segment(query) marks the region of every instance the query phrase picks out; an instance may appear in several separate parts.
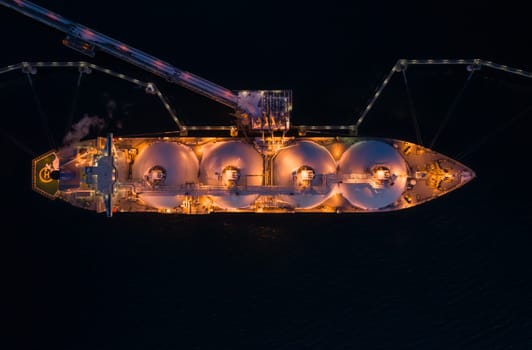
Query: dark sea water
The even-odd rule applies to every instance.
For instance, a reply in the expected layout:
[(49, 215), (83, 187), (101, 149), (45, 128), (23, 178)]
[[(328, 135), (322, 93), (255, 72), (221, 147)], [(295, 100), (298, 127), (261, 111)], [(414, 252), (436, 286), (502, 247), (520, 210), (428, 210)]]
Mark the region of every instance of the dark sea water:
[[(344, 215), (215, 215), (196, 217), (121, 214), (111, 218), (85, 212), (23, 192), (24, 196), (11, 195), (20, 211), (8, 210), (9, 215), (18, 215), (18, 219), (6, 218), (14, 225), (4, 237), (10, 310), (10, 335), (14, 335), (20, 348), (111, 349), (168, 349), (179, 348), (202, 349), (260, 348), (269, 349), (383, 349), (528, 349), (531, 345), (531, 338), (530, 215), (525, 200), (515, 201), (504, 191), (492, 191), (481, 177), (469, 186), (429, 204), (403, 212), (354, 216)], [(488, 203), (494, 195), (502, 202)]]
[[(131, 86), (98, 75), (83, 84), (73, 109), (77, 72), (49, 74), (43, 71), (33, 82), (40, 100), (35, 99), (25, 75), (18, 73), (0, 75), (3, 159), (1, 177), (4, 186), (2, 242), (5, 332), (10, 343), (2, 349), (448, 349), (532, 349), (532, 187), (529, 169), (532, 81), (488, 70), (475, 76), (434, 147), (437, 151), (458, 158), (477, 172), (477, 178), (467, 185), (436, 200), (407, 210), (382, 214), (336, 215), (301, 214), (271, 215), (216, 214), (204, 216), (174, 216), (151, 214), (118, 214), (110, 218), (42, 197), (31, 190), (31, 153), (45, 153), (53, 144), (60, 145), (69, 125), (87, 114), (109, 118), (109, 111), (124, 122), (121, 134), (160, 131), (175, 127), (159, 104)], [(521, 34), (512, 42), (492, 28), (492, 47), (480, 37), (480, 44), (448, 43), (459, 34), (434, 31), (434, 44), (419, 46), (426, 38), (420, 34), (401, 46), (389, 39), (390, 49), (376, 48), (367, 31), (357, 36), (345, 22), (333, 21), (336, 28), (324, 30), (327, 34), (339, 34), (342, 45), (319, 36), (318, 28), (308, 34), (329, 51), (308, 59), (313, 43), (304, 30), (292, 29), (295, 48), (280, 64), (274, 55), (259, 58), (256, 65), (237, 60), (207, 35), (193, 37), (212, 44), (218, 61), (204, 57), (210, 49), (189, 37), (184, 42), (200, 52), (201, 59), (185, 51), (167, 59), (179, 66), (181, 60), (195, 72), (221, 83), (231, 77), (228, 87), (253, 85), (248, 88), (295, 88), (294, 124), (349, 123), (400, 55), (411, 56), (490, 55), (481, 57), (531, 70), (525, 35)], [(425, 143), (429, 143), (465, 80), (466, 70), (408, 70), (408, 77)], [(399, 74), (365, 123), (361, 134), (396, 137), (416, 141), (404, 85)], [(29, 29), (8, 37), (9, 55), (1, 60), (6, 65), (36, 57), (71, 55), (76, 60), (84, 59), (64, 49), (48, 52), (42, 49), (59, 44), (52, 32), (35, 41), (36, 49), (14, 43), (31, 39), (44, 28), (0, 8), (2, 19)], [(203, 123), (228, 124), (227, 111), (163, 83), (186, 124)], [(150, 42), (152, 31), (137, 40), (162, 56), (172, 54)], [(467, 6), (455, 22), (469, 33), (476, 33), (464, 18), (475, 11)], [(97, 62), (137, 75), (115, 61), (96, 57)], [(357, 61), (357, 50), (341, 51), (349, 43), (370, 53)], [(243, 49), (263, 49), (262, 44), (242, 40)], [(77, 18), (88, 20), (99, 11), (93, 9)], [(79, 10), (65, 4), (66, 15), (72, 16)], [(100, 25), (112, 28), (108, 13)], [(217, 71), (214, 63), (228, 65), (226, 70)], [(525, 29), (526, 25), (516, 22), (511, 29)], [(154, 22), (158, 15), (147, 11), (146, 15)], [(279, 50), (290, 46), (281, 39)], [(436, 23), (448, 23), (434, 14)], [(388, 36), (376, 32), (377, 40)], [(131, 35), (143, 32), (137, 27)]]

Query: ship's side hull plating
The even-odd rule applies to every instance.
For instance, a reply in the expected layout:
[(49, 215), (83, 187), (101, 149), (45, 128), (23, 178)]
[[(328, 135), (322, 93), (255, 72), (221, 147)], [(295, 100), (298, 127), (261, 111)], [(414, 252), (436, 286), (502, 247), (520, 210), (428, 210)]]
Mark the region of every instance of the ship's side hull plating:
[(33, 189), (46, 196), (61, 199), (75, 206), (99, 212), (152, 212), (186, 214), (203, 214), (217, 212), (262, 212), (271, 213), (326, 212), (336, 213), (379, 212), (403, 209), (424, 203), (458, 188), (476, 176), (472, 170), (447, 156), (407, 141), (381, 138), (347, 137), (282, 137), (256, 138), (251, 141), (236, 137), (115, 138), (107, 137), (83, 141), (68, 148), (49, 152), (33, 160)]

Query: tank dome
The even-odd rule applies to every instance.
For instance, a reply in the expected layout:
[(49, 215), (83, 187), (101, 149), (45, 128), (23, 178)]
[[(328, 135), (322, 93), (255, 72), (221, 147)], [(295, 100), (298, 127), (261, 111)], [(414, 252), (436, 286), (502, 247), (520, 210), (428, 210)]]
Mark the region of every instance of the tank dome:
[(364, 209), (375, 210), (383, 208), (395, 202), (405, 190), (408, 173), (408, 167), (405, 160), (395, 148), (386, 142), (373, 140), (356, 142), (344, 152), (339, 161), (339, 173), (341, 180), (339, 191), (351, 204)]
[(252, 145), (237, 141), (230, 141), (226, 142), (219, 142), (206, 145), (203, 152), (203, 156), (200, 165), (200, 180), (203, 184), (212, 185), (219, 185), (228, 187), (232, 187), (237, 185), (248, 186), (260, 186), (262, 183), (263, 161), (261, 156)]
[(190, 147), (174, 142), (157, 142), (149, 145), (140, 152), (133, 164), (133, 177), (136, 179), (143, 179), (153, 186), (179, 186), (188, 183), (196, 183), (199, 166), (198, 159)]
[(281, 186), (289, 188), (293, 190), (292, 194), (288, 195), (282, 195), (281, 198), (295, 208), (309, 208), (317, 206), (327, 199), (331, 194), (332, 188), (327, 181), (327, 177), (336, 174), (336, 163), (329, 151), (324, 147), (312, 141), (301, 141), (279, 151), (274, 160), (273, 183), (277, 186)]
[(228, 141), (209, 144), (205, 146), (202, 159), (200, 163), (200, 183), (212, 186), (221, 186), (226, 190), (216, 193), (210, 195), (215, 205), (223, 209), (227, 209), (246, 208), (252, 205), (258, 196), (249, 186), (262, 186), (263, 161), (261, 156), (252, 145), (238, 141)]

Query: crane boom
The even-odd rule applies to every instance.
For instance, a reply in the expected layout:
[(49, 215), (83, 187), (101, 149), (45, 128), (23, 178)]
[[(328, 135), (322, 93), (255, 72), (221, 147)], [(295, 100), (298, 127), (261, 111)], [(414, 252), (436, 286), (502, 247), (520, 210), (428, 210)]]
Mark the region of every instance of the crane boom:
[(244, 90), (235, 92), (191, 73), (177, 68), (167, 62), (105, 35), (85, 26), (69, 20), (60, 15), (26, 0), (0, 0), (1, 4), (67, 34), (63, 44), (91, 57), (95, 55), (95, 49), (98, 49), (150, 72), (165, 79), (234, 109), (236, 117), (240, 117), (242, 125), (246, 125), (255, 130), (285, 130), (289, 128), (289, 116), (292, 109), (292, 92), (288, 90), (266, 90), (250, 91)]

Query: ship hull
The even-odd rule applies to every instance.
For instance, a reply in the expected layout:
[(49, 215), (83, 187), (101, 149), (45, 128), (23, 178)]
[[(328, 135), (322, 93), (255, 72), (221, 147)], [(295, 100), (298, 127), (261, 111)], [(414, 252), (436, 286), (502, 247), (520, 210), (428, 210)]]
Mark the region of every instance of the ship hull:
[(170, 214), (205, 214), (221, 212), (252, 213), (367, 213), (399, 210), (419, 205), (457, 189), (474, 178), (476, 174), (465, 165), (444, 155), (416, 144), (398, 139), (358, 137), (278, 137), (247, 139), (236, 137), (115, 137), (109, 136), (82, 141), (64, 148), (51, 151), (33, 159), (33, 190), (47, 197), (62, 200), (77, 207), (98, 212), (106, 212), (108, 216), (121, 212), (152, 212)]

